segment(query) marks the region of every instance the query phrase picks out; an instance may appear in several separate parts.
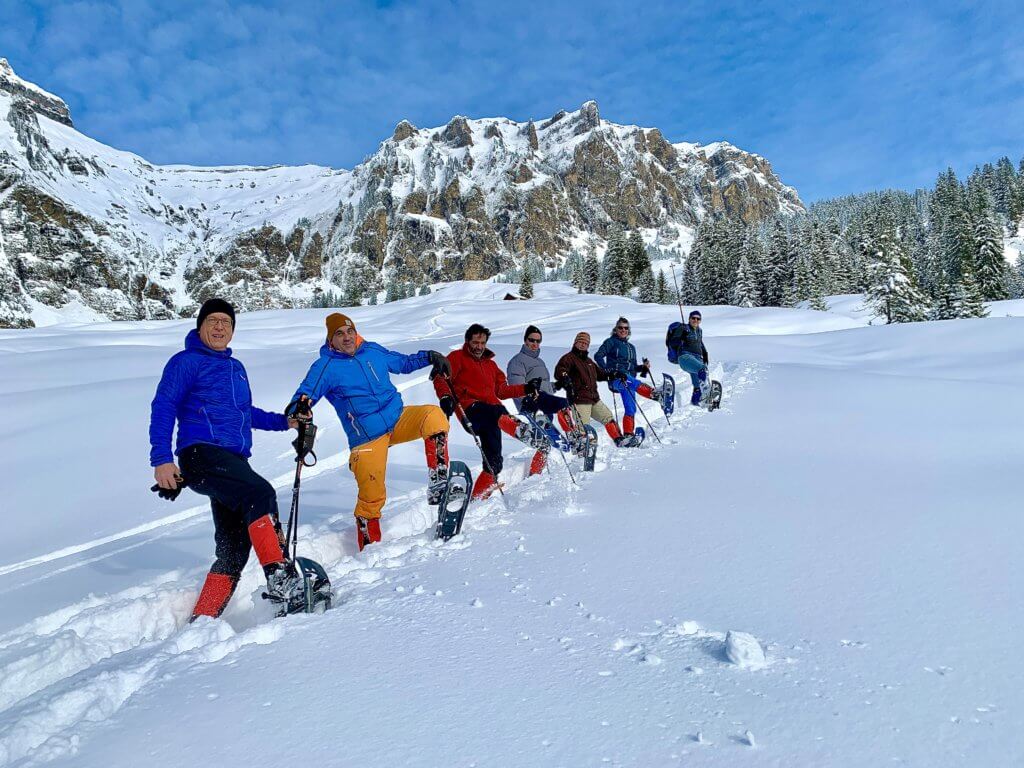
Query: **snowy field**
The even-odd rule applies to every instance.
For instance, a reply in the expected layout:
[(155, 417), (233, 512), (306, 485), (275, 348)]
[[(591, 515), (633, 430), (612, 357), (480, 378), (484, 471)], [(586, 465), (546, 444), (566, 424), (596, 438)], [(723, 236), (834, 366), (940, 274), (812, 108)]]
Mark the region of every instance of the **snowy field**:
[[(857, 297), (833, 297), (830, 310), (703, 308), (707, 346), (726, 389), (723, 409), (711, 414), (683, 407), (669, 426), (652, 403), (641, 402), (663, 441), (619, 452), (603, 437), (596, 471), (572, 486), (558, 457), (543, 477), (523, 479), (528, 452), (506, 440), (507, 508), (497, 499), (471, 507), (463, 535), (444, 545), (431, 540), (421, 444), (392, 449), (383, 543), (356, 554), (351, 513), (355, 494), (340, 424), (327, 405), (318, 408), (320, 464), (304, 475), (300, 550), (327, 566), (339, 605), (326, 615), (269, 620), (252, 562), (224, 619), (185, 623), (212, 556), (212, 525), (205, 499), (187, 491), (172, 505), (149, 493), (147, 414), (157, 377), (194, 321), (74, 324), (0, 333), (1, 470), (4, 481), (0, 573), (0, 766), (235, 766), (300, 764), (314, 766), (1005, 766), (1024, 764), (1024, 650), (1021, 474), (1024, 469), (1024, 301), (998, 303), (989, 319), (872, 327)], [(619, 313), (631, 319), (638, 348), (666, 372), (662, 336), (678, 310), (606, 296), (578, 296), (563, 284), (541, 284), (531, 302), (500, 302), (508, 286), (464, 282), (415, 299), (351, 311), (363, 336), (404, 351), (453, 348), (473, 320), (488, 324), (500, 365), (517, 351), (527, 322), (544, 330), (543, 356), (551, 368), (581, 329), (603, 340)], [(233, 348), (249, 371), (257, 406), (282, 409), (322, 343), (324, 310), (241, 314)], [(289, 434), (256, 432), (253, 465), (279, 488), (279, 504), (287, 511), (293, 465)], [(407, 403), (434, 402), (425, 372), (399, 378)], [(456, 425), (452, 453), (480, 470), (475, 447)]]

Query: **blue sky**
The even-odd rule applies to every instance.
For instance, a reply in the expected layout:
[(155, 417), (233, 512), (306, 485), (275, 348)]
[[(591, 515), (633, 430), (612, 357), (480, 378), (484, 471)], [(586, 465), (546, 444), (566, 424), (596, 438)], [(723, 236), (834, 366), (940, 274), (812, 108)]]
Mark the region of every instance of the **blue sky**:
[(403, 117), (422, 127), (445, 124), (452, 115), (540, 118), (595, 98), (605, 119), (660, 128), (671, 141), (728, 141), (766, 156), (786, 183), (795, 186), (806, 200), (879, 188), (928, 186), (947, 165), (961, 173), (1006, 154), (1016, 163), (1024, 153), (1024, 46), (1019, 43), (1020, 6), (1007, 2), (854, 3), (666, 2), (469, 2), (442, 0), (240, 2), (176, 0), (170, 2), (1, 0), (0, 52), (20, 74), (65, 98), (80, 131), (158, 163), (232, 164), (313, 163), (350, 168), (374, 150)]

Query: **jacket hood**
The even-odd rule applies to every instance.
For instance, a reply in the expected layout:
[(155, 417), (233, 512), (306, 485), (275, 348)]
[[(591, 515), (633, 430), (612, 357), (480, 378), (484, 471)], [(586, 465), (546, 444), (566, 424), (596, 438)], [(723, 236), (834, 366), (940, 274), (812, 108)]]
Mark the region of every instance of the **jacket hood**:
[(214, 350), (206, 345), (202, 340), (197, 329), (193, 329), (186, 335), (185, 342), (185, 349), (191, 351), (196, 351), (215, 356), (224, 357), (231, 357), (232, 353), (230, 346), (222, 351)]
[(523, 344), (521, 349), (520, 354), (524, 354), (532, 358), (539, 358), (540, 351), (539, 346), (537, 350), (532, 350), (525, 344)]
[[(492, 358), (496, 355), (488, 348), (485, 348), (483, 355), (478, 359), (483, 360), (487, 360)], [(477, 360), (477, 359), (470, 350), (467, 342), (462, 346), (462, 351), (473, 360)]]

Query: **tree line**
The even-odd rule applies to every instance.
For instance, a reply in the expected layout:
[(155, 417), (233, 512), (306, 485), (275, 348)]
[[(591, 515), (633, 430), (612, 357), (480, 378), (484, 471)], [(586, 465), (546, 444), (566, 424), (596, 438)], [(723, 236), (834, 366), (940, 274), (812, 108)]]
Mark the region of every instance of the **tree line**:
[[(692, 247), (679, 272), (679, 299), (685, 304), (729, 304), (747, 307), (807, 305), (826, 310), (824, 296), (862, 292), (873, 309), (888, 322), (984, 316), (984, 301), (1024, 297), (1024, 255), (1010, 265), (1003, 253), (1004, 238), (1015, 233), (1024, 215), (1024, 159), (1017, 170), (1006, 157), (993, 164), (980, 166), (962, 183), (951, 168), (939, 175), (934, 188), (914, 192), (884, 191), (829, 199), (813, 204), (804, 216), (774, 219), (754, 227), (728, 216), (708, 216), (698, 225)], [(581, 292), (630, 295), (644, 302), (676, 303), (677, 293), (663, 271), (653, 274), (650, 257), (668, 257), (645, 247), (639, 233), (612, 232), (603, 263), (592, 252), (585, 255), (574, 252), (551, 277), (570, 280)], [(538, 277), (529, 269), (531, 282)]]

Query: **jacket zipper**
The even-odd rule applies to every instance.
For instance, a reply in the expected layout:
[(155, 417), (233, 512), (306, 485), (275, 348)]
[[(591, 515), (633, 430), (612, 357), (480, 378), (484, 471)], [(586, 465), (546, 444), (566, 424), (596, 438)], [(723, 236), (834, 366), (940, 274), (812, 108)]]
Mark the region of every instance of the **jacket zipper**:
[[(234, 361), (229, 359), (229, 382), (232, 394), (233, 401), (236, 411), (239, 411), (233, 378), (234, 374)], [(238, 429), (240, 444), (240, 448), (245, 449), (245, 442), (243, 434), (244, 418), (244, 414), (240, 414), (241, 418)]]

